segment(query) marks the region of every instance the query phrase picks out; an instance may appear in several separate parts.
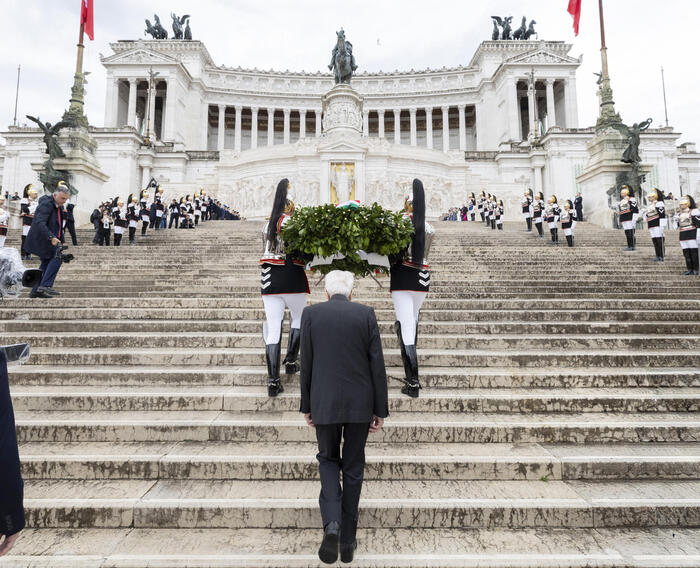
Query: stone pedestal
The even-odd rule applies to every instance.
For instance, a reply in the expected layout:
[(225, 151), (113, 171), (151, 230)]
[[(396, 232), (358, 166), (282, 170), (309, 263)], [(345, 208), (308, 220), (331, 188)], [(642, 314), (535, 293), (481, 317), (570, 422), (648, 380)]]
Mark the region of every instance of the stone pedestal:
[[(71, 201), (75, 204), (74, 213), (77, 225), (87, 223), (91, 213), (99, 203), (113, 197), (107, 194), (104, 185), (110, 178), (102, 170), (95, 156), (97, 144), (86, 128), (72, 128), (61, 130), (59, 138), (59, 144), (64, 152), (66, 157), (54, 159), (53, 166), (56, 170), (69, 172), (71, 185), (78, 189), (78, 194), (71, 197)], [(31, 164), (32, 169), (40, 174), (44, 169), (44, 163), (49, 157), (45, 155), (41, 162)]]
[[(628, 144), (627, 138), (614, 129), (605, 129), (594, 136), (587, 144), (589, 159), (582, 173), (576, 179), (580, 186), (584, 205), (584, 219), (597, 225), (608, 228), (613, 226), (613, 211), (610, 206), (609, 190), (616, 186), (618, 174), (631, 172), (631, 165), (623, 163), (620, 159)], [(652, 170), (651, 166), (641, 164), (639, 170), (640, 175), (648, 174)], [(614, 195), (612, 202), (619, 201), (619, 197)]]

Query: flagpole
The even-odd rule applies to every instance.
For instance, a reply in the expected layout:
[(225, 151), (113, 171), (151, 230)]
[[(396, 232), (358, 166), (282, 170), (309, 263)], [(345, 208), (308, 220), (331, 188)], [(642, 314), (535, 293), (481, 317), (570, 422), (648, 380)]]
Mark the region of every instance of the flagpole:
[(21, 65), (18, 65), (17, 81), (16, 90), (16, 97), (14, 109), (14, 115), (13, 124), (16, 128), (17, 124), (17, 118), (18, 98), (20, 79)]
[(601, 83), (599, 88), (600, 108), (600, 112), (596, 127), (597, 131), (603, 130), (613, 124), (617, 124), (622, 122), (621, 118), (615, 111), (613, 93), (610, 81), (605, 33), (605, 29), (603, 5), (603, 0), (598, 0), (601, 38), (601, 60), (602, 64)]
[(71, 91), (71, 95), (69, 107), (63, 116), (63, 120), (68, 122), (74, 127), (88, 127), (88, 121), (84, 113), (84, 92), (85, 76), (83, 72), (83, 62), (84, 42), (85, 22), (82, 16), (83, 12), (83, 2), (86, 0), (80, 0), (81, 4), (81, 20), (77, 48), (76, 72), (75, 70), (74, 81)]
[(665, 84), (664, 70), (662, 66), (661, 69), (662, 85), (664, 102), (665, 118), (665, 122), (667, 128), (669, 125), (668, 118), (666, 93)]

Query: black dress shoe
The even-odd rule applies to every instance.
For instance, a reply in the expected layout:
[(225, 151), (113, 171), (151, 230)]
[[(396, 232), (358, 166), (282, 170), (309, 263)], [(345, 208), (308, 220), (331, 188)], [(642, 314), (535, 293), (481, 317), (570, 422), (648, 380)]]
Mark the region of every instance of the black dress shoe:
[(52, 296), (57, 296), (61, 294), (60, 291), (53, 289), (55, 288), (50, 287), (46, 287), (44, 290), (44, 291)]
[(354, 553), (357, 547), (357, 542), (356, 540), (352, 543), (340, 543), (340, 556), (341, 562), (346, 563), (351, 563), (354, 557)]
[(336, 521), (332, 521), (324, 528), (324, 536), (318, 552), (318, 555), (321, 561), (327, 564), (332, 564), (336, 562), (338, 558), (340, 523)]
[(53, 296), (49, 294), (44, 290), (40, 289), (39, 289), (35, 292), (30, 292), (29, 297), (32, 298), (52, 298)]

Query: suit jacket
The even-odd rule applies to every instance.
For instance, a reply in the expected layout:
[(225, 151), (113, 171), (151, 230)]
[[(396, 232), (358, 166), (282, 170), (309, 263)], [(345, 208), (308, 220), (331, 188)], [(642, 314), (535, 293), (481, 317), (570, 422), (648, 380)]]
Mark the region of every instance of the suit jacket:
[(301, 413), (311, 413), (314, 424), (370, 423), (374, 415), (383, 418), (388, 416), (388, 397), (386, 373), (379, 331), (374, 311), (371, 307), (351, 302), (342, 295), (334, 295), (329, 301), (307, 307), (303, 310), (301, 324), (301, 359), (300, 363)]
[(52, 195), (44, 195), (39, 200), (34, 216), (25, 244), (25, 250), (30, 253), (37, 254), (41, 259), (54, 257), (56, 248), (50, 244), (50, 238), (62, 236), (62, 228), (59, 223), (59, 213), (54, 199)]
[(10, 394), (5, 352), (0, 351), (0, 533), (9, 536), (22, 530), (25, 525), (25, 520), (23, 506), (23, 482), (21, 474), (13, 410)]

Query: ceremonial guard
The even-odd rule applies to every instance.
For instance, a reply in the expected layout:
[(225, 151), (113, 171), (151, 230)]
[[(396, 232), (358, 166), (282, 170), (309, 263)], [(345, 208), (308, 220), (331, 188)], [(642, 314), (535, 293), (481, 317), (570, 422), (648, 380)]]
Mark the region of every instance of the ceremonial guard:
[(542, 218), (545, 207), (544, 197), (542, 192), (538, 192), (535, 197), (532, 204), (532, 220), (537, 230), (539, 238), (543, 238), (543, 222)]
[(124, 201), (117, 198), (116, 203), (116, 207), (114, 207), (112, 213), (114, 221), (114, 246), (119, 248), (124, 233), (124, 229), (128, 227), (128, 222), (124, 208)]
[(176, 199), (173, 199), (169, 206), (170, 219), (169, 223), (168, 228), (172, 228), (174, 223), (176, 229), (179, 225), (180, 212), (180, 208), (178, 203)]
[(5, 209), (5, 197), (0, 193), (0, 248), (3, 248), (6, 238), (8, 230), (9, 216), (10, 216), (9, 211)]
[(628, 247), (624, 251), (634, 251), (636, 242), (635, 237), (635, 231), (636, 223), (639, 211), (637, 201), (633, 190), (627, 185), (623, 185), (621, 191), (621, 199), (618, 205), (619, 216), (619, 220), (625, 232)]
[(20, 202), (22, 221), (21, 254), (22, 261), (31, 259), (31, 255), (24, 248), (25, 242), (34, 218), (34, 213), (38, 204), (37, 198), (39, 193), (34, 189), (32, 183), (25, 186), (23, 192), (23, 196)]
[(201, 222), (208, 220), (209, 200), (206, 190), (202, 189), (201, 192)]
[(395, 329), (398, 337), (405, 374), (404, 385), (401, 392), (411, 397), (418, 397), (420, 387), (416, 342), (420, 309), (429, 291), (430, 279), (430, 271), (427, 261), (434, 234), (434, 228), (425, 221), (425, 197), (422, 182), (414, 178), (412, 195), (406, 196), (404, 203), (404, 216), (411, 219), (414, 227), (414, 235), (407, 247), (402, 260), (393, 264), (390, 270), (390, 288), (397, 318)]
[(179, 202), (180, 218), (180, 229), (188, 228), (188, 208), (187, 201), (185, 197), (181, 197)]
[(527, 229), (528, 233), (532, 231), (532, 214), (533, 194), (532, 190), (528, 188), (525, 192), (523, 200), (521, 204), (522, 210), (523, 215), (526, 221)]
[(157, 230), (160, 229), (165, 211), (165, 205), (163, 202), (163, 192), (162, 187), (158, 186), (155, 193), (154, 197), (155, 209), (155, 223), (151, 225)]
[(187, 228), (194, 229), (194, 205), (191, 197), (188, 195), (186, 196), (187, 218)]
[(471, 221), (475, 221), (476, 212), (477, 206), (477, 201), (474, 193), (472, 191), (469, 196), (468, 208), (470, 213)]
[(140, 192), (139, 205), (139, 212), (140, 218), (142, 222), (142, 226), (141, 235), (145, 236), (150, 223), (150, 211), (148, 203), (149, 194), (147, 189), (145, 189)]
[(489, 216), (490, 226), (492, 230), (496, 230), (496, 220), (497, 200), (495, 195), (490, 196), (489, 209)]
[(554, 245), (558, 245), (558, 223), (560, 216), (560, 209), (555, 195), (552, 195), (547, 201), (547, 205), (544, 211), (544, 221), (547, 222), (550, 230), (551, 238), (551, 243)]
[(201, 200), (199, 194), (195, 192), (193, 204), (194, 206), (194, 222), (195, 226), (198, 226), (201, 215)]
[(679, 215), (679, 238), (688, 270), (683, 275), (698, 275), (700, 271), (698, 247), (698, 230), (700, 227), (700, 212), (692, 196), (688, 195), (684, 195), (681, 199), (679, 205), (680, 210)]
[(495, 210), (495, 215), (496, 225), (498, 230), (503, 230), (502, 222), (502, 218), (504, 214), (504, 206), (503, 202), (500, 198), (497, 202)]
[(285, 178), (280, 181), (277, 187), (271, 214), (263, 229), (263, 254), (259, 263), (261, 267), (261, 292), (267, 321), (263, 322), (263, 335), (266, 347), (266, 352), (268, 396), (275, 397), (284, 390), (280, 380), (281, 336), (285, 307), (290, 310), (291, 320), (287, 353), (284, 361), (286, 374), (292, 374), (298, 371), (298, 359), (300, 340), (301, 315), (307, 303), (306, 294), (310, 293), (307, 279), (304, 269), (304, 262), (293, 257), (290, 251), (286, 251), (280, 232), (283, 225), (289, 221), (294, 213), (295, 205), (288, 193), (289, 181)]
[(659, 262), (664, 261), (665, 253), (665, 249), (664, 230), (667, 223), (664, 200), (665, 196), (659, 189), (655, 188), (647, 195), (648, 200), (648, 204), (643, 214), (644, 218), (647, 223), (654, 247), (656, 256), (655, 261)]
[(129, 233), (129, 243), (130, 245), (134, 244), (136, 230), (140, 217), (137, 209), (138, 205), (138, 199), (136, 195), (130, 193), (128, 200), (126, 217), (128, 221)]
[(477, 208), (483, 224), (485, 220), (485, 208), (486, 196), (484, 191), (480, 191)]
[[(574, 247), (574, 240), (573, 231), (577, 222), (577, 214), (570, 199), (565, 201), (561, 213), (561, 226), (564, 232), (568, 247)], [(558, 243), (558, 236), (557, 241)]]

